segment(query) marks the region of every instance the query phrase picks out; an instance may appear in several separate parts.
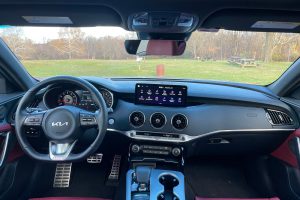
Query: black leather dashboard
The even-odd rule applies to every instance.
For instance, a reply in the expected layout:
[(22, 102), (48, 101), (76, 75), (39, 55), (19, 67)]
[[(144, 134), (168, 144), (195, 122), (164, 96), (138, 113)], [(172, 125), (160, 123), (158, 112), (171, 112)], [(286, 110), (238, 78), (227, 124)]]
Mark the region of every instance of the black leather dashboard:
[[(141, 79), (108, 79), (89, 77), (85, 78), (98, 87), (104, 87), (111, 91), (116, 97), (112, 111), (109, 115), (109, 120), (108, 131), (118, 132), (132, 138), (137, 139), (171, 142), (184, 142), (194, 140), (203, 137), (223, 133), (241, 133), (245, 132), (262, 133), (276, 132), (285, 133), (289, 133), (298, 127), (298, 121), (296, 116), (292, 109), (269, 91), (260, 86), (247, 88), (246, 86), (237, 86), (208, 83), (202, 83), (181, 81)], [(138, 83), (184, 85), (188, 87), (187, 107), (177, 107), (138, 105), (134, 103), (135, 91), (135, 85)], [(267, 109), (270, 109), (282, 112), (288, 115), (292, 120), (292, 124), (279, 124), (275, 125), (270, 122), (267, 117)], [(186, 116), (188, 123), (186, 128), (179, 130), (173, 127), (171, 120), (177, 113)], [(165, 125), (159, 128), (155, 128), (150, 122), (150, 118), (155, 113), (162, 113), (166, 120)], [(139, 112), (143, 113), (145, 119), (142, 125), (137, 127), (132, 125), (129, 120), (130, 115), (134, 112)]]
[[(122, 139), (126, 139), (138, 142), (152, 142), (181, 144), (187, 147), (185, 152), (189, 155), (210, 154), (237, 154), (270, 153), (282, 143), (293, 131), (299, 127), (298, 116), (289, 104), (273, 94), (267, 87), (242, 84), (215, 82), (198, 82), (187, 80), (143, 79), (113, 78), (83, 77), (100, 90), (105, 89), (113, 96), (111, 109), (109, 107), (107, 137)], [(137, 83), (175, 85), (182, 85), (187, 86), (187, 101), (185, 106), (179, 107), (157, 106), (135, 104), (135, 87)], [(161, 127), (157, 128), (152, 125), (151, 118), (156, 113), (161, 113), (165, 120)], [(134, 126), (130, 120), (130, 116), (135, 112), (142, 112), (143, 122), (140, 126)], [(186, 117), (186, 125), (181, 129), (174, 128), (174, 116), (179, 115)], [(47, 92), (47, 88), (37, 97), (39, 100), (38, 109), (48, 109), (44, 104), (43, 97)], [(286, 123), (279, 123), (275, 124), (270, 121), (270, 117), (274, 117), (274, 113), (278, 114), (277, 123), (283, 117), (291, 119)], [(38, 147), (42, 147), (43, 139), (38, 137), (29, 135), (31, 141)], [(13, 125), (13, 109), (12, 113), (7, 121)], [(72, 89), (69, 84), (66, 89)], [(64, 84), (59, 86), (63, 88)]]

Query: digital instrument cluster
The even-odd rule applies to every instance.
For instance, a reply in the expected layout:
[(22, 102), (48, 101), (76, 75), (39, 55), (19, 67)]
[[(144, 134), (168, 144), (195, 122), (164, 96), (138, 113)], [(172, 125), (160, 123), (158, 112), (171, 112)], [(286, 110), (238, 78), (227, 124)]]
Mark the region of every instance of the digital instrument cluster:
[[(53, 88), (46, 93), (45, 94), (43, 100), (45, 105), (49, 108), (54, 108), (59, 106), (70, 105), (78, 107), (86, 110), (93, 111), (98, 109), (98, 107), (93, 100), (89, 91), (73, 89), (65, 89), (57, 87), (58, 88)], [(112, 107), (114, 102), (113, 93), (106, 89), (102, 88), (99, 89), (99, 90), (103, 97), (108, 108)]]

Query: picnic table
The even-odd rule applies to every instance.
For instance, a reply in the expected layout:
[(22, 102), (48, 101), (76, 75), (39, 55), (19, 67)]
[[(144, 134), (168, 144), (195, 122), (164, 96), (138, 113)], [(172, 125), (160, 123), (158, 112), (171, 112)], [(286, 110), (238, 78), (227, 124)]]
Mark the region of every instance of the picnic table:
[(242, 68), (247, 67), (257, 67), (257, 63), (255, 59), (243, 58), (237, 56), (233, 56), (229, 58), (228, 61), (229, 63), (233, 63), (238, 65), (242, 67)]

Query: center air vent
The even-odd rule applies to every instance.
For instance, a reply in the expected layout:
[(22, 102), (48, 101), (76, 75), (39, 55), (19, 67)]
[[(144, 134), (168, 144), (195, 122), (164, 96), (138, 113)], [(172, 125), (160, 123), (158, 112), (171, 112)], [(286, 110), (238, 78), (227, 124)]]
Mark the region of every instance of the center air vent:
[(269, 122), (273, 125), (292, 125), (293, 123), (293, 121), (291, 117), (285, 113), (284, 113), (280, 111), (273, 110), (267, 109), (267, 111), (266, 116)]
[(166, 118), (165, 115), (164, 115), (161, 113), (156, 113), (152, 114), (152, 115), (150, 119), (151, 125), (156, 128), (160, 128), (164, 126), (166, 122)]
[(179, 114), (175, 115), (172, 119), (171, 124), (172, 122), (173, 127), (179, 130), (181, 130), (187, 127), (188, 121), (186, 117), (187, 116), (185, 116), (181, 114)]
[(131, 124), (136, 127), (139, 127), (143, 125), (145, 121), (145, 117), (143, 113), (141, 112), (135, 112), (131, 113), (131, 114), (129, 118)]

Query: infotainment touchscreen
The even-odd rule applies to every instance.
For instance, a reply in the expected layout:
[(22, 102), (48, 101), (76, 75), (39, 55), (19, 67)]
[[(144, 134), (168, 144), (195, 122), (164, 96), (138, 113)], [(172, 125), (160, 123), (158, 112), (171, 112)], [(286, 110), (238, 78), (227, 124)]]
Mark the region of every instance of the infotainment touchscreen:
[(135, 103), (137, 104), (154, 105), (175, 106), (185, 106), (186, 104), (187, 90), (187, 86), (173, 85), (149, 84), (138, 84), (140, 83), (136, 84), (135, 93)]

